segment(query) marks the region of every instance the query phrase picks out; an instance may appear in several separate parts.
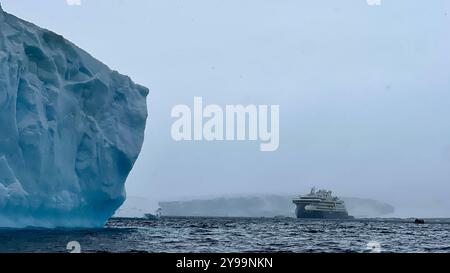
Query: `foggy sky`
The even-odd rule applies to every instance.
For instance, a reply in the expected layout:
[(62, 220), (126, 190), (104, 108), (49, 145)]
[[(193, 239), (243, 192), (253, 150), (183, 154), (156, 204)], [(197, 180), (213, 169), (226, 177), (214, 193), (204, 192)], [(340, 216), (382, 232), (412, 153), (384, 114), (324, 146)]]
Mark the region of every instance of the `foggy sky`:
[[(381, 6), (368, 6), (365, 0), (280, 0), (163, 0), (82, 0), (81, 6), (68, 6), (64, 0), (1, 0), (5, 11), (61, 34), (109, 66), (152, 90), (148, 99), (149, 116), (143, 150), (127, 182), (128, 195), (148, 198), (150, 207), (155, 207), (158, 201), (201, 196), (270, 193), (284, 194), (305, 193), (313, 186), (329, 188), (341, 196), (366, 197), (385, 201), (397, 207), (397, 215), (450, 216), (450, 2), (446, 0), (427, 1), (413, 0), (382, 0)], [(178, 104), (192, 105), (194, 96), (202, 96), (205, 104), (259, 104), (280, 105), (280, 148), (274, 153), (261, 153), (257, 142), (174, 142), (169, 133), (174, 119), (170, 117), (171, 108)]]

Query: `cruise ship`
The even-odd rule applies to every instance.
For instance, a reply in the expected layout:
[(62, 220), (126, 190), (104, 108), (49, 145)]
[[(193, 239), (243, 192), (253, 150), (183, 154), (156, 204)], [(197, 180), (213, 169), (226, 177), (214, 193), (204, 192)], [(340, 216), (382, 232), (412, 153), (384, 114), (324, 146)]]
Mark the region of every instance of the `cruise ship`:
[(349, 215), (344, 202), (337, 197), (333, 197), (331, 191), (324, 190), (320, 190), (316, 191), (314, 187), (309, 194), (301, 196), (298, 198), (293, 200), (293, 203), (296, 204), (296, 214), (297, 218), (322, 219), (352, 219), (355, 218)]

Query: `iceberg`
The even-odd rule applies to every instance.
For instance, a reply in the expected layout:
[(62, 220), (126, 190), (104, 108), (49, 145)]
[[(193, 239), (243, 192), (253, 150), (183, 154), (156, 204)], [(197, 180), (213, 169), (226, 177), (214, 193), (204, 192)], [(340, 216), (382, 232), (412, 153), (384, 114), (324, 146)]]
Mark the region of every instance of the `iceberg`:
[(125, 201), (125, 181), (139, 155), (143, 143), (147, 114), (146, 98), (149, 92), (147, 88), (136, 84), (129, 78), (111, 69), (59, 35), (36, 26), (3, 11), (0, 5), (0, 228), (22, 228), (31, 227), (54, 228), (90, 228), (103, 227), (105, 223)]

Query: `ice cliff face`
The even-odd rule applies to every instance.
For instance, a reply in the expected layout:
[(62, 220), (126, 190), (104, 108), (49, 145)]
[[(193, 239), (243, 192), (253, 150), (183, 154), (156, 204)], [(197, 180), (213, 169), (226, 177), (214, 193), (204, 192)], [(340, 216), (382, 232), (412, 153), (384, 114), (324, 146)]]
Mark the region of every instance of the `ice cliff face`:
[(0, 227), (102, 227), (105, 222), (125, 200), (124, 183), (137, 158), (142, 146), (147, 115), (146, 98), (149, 90), (134, 83), (128, 78), (112, 70), (60, 36), (3, 12), (0, 6)]

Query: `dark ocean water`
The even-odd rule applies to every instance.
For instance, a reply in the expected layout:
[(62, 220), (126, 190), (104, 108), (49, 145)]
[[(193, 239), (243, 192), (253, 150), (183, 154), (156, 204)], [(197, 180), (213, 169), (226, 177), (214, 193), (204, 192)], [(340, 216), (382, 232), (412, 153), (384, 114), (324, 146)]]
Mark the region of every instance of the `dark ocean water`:
[(375, 220), (327, 221), (302, 220), (287, 218), (186, 218), (166, 217), (158, 221), (152, 221), (141, 219), (111, 219), (105, 229), (73, 230), (0, 230), (0, 252), (69, 252), (66, 245), (70, 242), (79, 243), (82, 252), (374, 252), (450, 252), (450, 222), (436, 220), (423, 225), (417, 225), (408, 220)]

